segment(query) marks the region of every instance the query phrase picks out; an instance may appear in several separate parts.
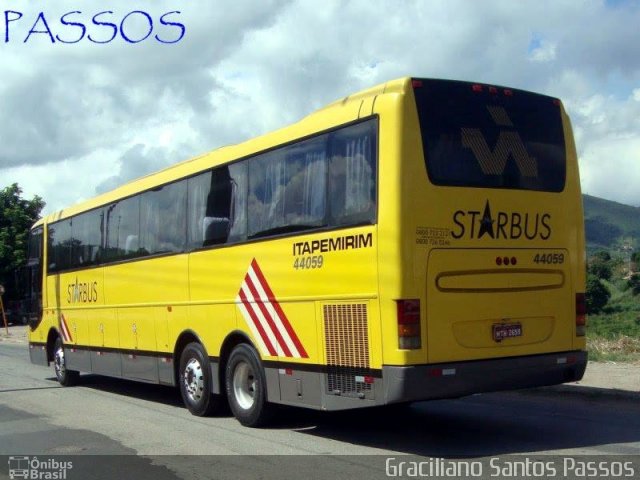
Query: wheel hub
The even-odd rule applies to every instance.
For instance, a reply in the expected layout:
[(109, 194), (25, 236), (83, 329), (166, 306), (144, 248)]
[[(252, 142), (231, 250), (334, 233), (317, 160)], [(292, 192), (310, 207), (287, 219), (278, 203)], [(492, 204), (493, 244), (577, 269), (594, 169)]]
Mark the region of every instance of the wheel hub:
[(185, 368), (183, 376), (183, 380), (186, 393), (191, 401), (196, 402), (200, 400), (204, 393), (204, 377), (202, 367), (200, 363), (196, 358), (190, 359)]
[(62, 347), (60, 347), (55, 351), (54, 358), (54, 367), (57, 378), (61, 378), (65, 375), (66, 369), (65, 364), (64, 351)]
[(242, 409), (247, 410), (253, 406), (255, 402), (255, 397), (257, 390), (257, 380), (254, 372), (251, 366), (245, 362), (240, 362), (235, 368), (233, 376), (233, 389), (235, 398)]

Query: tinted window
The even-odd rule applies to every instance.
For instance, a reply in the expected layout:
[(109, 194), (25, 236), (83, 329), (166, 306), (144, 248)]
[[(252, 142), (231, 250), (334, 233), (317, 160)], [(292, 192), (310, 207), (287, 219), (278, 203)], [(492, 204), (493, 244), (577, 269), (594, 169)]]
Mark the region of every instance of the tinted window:
[(242, 240), (246, 237), (246, 196), (247, 186), (246, 161), (235, 164), (219, 167), (189, 179), (189, 213), (188, 242), (190, 247), (194, 248)]
[(186, 221), (187, 181), (183, 180), (143, 193), (140, 198), (140, 236), (138, 251), (140, 255), (150, 255), (164, 253), (176, 253), (184, 250), (186, 238)]
[(130, 197), (113, 204), (106, 208), (106, 219), (107, 223), (106, 232), (106, 259), (115, 261), (127, 258), (132, 258), (141, 255), (140, 242), (140, 196)]
[(326, 196), (327, 145), (328, 135), (324, 135), (273, 151), (254, 158), (249, 162), (248, 229), (248, 237), (253, 237), (322, 226), (325, 222)]
[(29, 235), (28, 246), (28, 257), (29, 263), (40, 261), (42, 257), (42, 244), (43, 230), (42, 226), (32, 230)]
[(565, 146), (560, 108), (553, 98), (522, 91), (499, 88), (490, 91), (488, 86), (478, 86), (474, 89), (471, 83), (436, 80), (420, 80), (423, 86), (414, 88), (419, 117), (427, 170), (432, 183), (440, 185), (519, 189), (557, 192), (563, 190), (565, 182)]
[(376, 206), (376, 124), (373, 120), (340, 130), (332, 135), (331, 146), (329, 193), (331, 208), (332, 224), (339, 225), (362, 223), (370, 223), (375, 220)]
[(102, 252), (103, 242), (103, 218), (104, 214), (102, 209), (98, 209), (77, 216), (72, 218), (72, 232), (73, 242), (71, 263), (70, 268), (84, 267), (98, 264), (101, 260), (100, 256)]
[(71, 248), (72, 244), (71, 223), (69, 219), (50, 224), (48, 228), (48, 267), (49, 271), (54, 272), (70, 268), (71, 262)]

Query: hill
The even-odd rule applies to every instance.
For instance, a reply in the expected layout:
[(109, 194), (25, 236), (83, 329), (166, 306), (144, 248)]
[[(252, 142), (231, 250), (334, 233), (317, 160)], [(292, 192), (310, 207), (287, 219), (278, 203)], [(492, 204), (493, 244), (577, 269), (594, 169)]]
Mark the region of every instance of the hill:
[(635, 207), (588, 195), (583, 195), (587, 247), (589, 251), (600, 249), (619, 250), (627, 244), (635, 249), (640, 249), (640, 207)]

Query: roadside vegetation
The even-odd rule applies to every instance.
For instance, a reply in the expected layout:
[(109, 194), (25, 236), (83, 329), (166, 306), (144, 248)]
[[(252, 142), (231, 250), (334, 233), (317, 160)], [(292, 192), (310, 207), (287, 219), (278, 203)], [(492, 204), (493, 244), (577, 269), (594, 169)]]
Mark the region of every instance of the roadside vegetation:
[(604, 250), (593, 253), (588, 259), (587, 298), (587, 343), (591, 360), (640, 363), (640, 251), (621, 251), (610, 253)]

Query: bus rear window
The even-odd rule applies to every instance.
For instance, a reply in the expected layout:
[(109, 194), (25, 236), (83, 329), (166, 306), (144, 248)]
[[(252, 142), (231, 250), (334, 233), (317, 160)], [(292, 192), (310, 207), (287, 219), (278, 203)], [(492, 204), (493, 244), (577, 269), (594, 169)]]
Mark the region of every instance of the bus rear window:
[(518, 90), (456, 81), (419, 79), (413, 81), (427, 170), (431, 182), (435, 185), (514, 189), (559, 192), (564, 189), (566, 173), (565, 147), (561, 114), (558, 102), (550, 97)]

